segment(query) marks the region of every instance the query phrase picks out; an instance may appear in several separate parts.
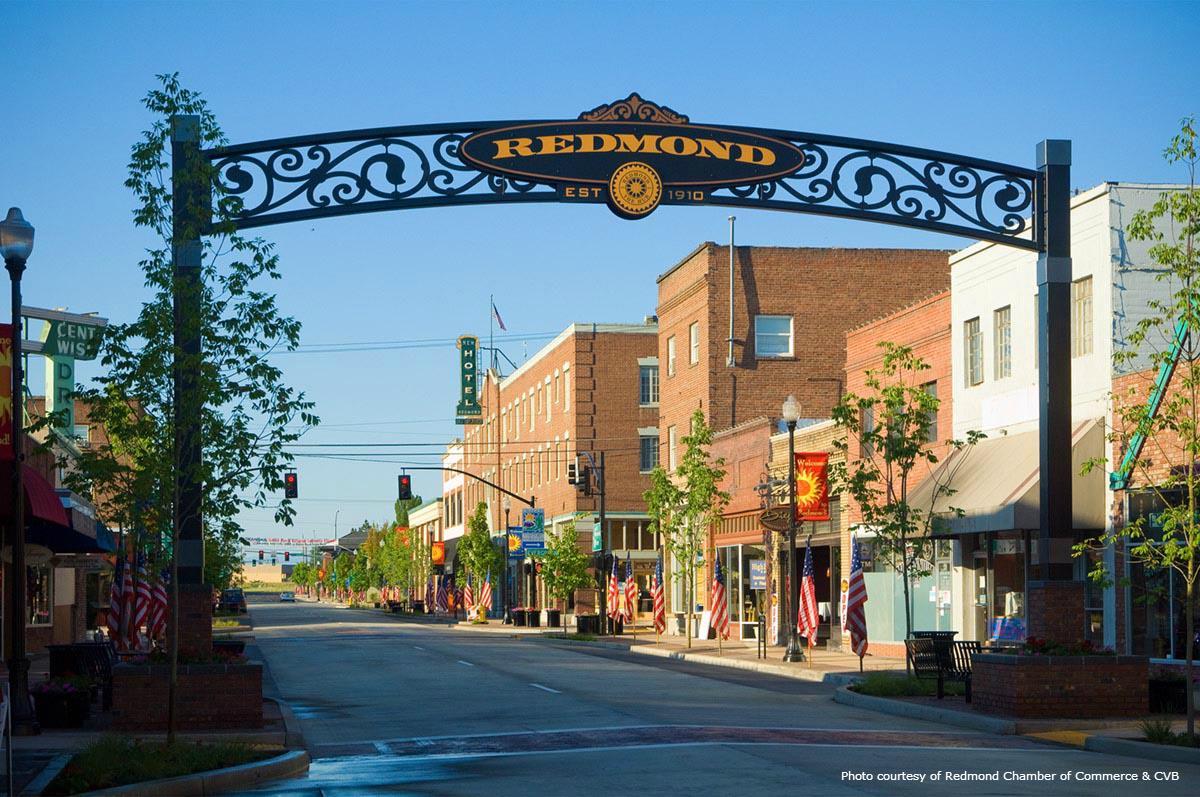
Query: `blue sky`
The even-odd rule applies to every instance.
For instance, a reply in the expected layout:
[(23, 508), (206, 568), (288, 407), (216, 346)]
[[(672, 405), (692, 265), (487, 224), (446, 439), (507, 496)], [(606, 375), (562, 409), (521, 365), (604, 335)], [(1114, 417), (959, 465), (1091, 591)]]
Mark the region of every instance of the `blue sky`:
[[(1199, 111), (1196, 3), (716, 3), (54, 2), (10, 2), (0, 12), (7, 33), (0, 57), (5, 83), (0, 146), (0, 205), (20, 205), (38, 231), (25, 282), (25, 303), (129, 319), (143, 294), (136, 261), (150, 240), (130, 223), (131, 198), (122, 185), (130, 146), (149, 120), (138, 102), (158, 72), (179, 71), (185, 84), (204, 93), (232, 142), (363, 127), (498, 118), (566, 118), (634, 91), (689, 115), (693, 121), (806, 130), (899, 142), (1032, 166), (1035, 142), (1048, 137), (1074, 140), (1073, 184), (1083, 188), (1105, 180), (1162, 181), (1180, 178), (1159, 157), (1180, 116)], [(487, 330), (487, 299), (492, 292), (512, 334), (554, 332), (573, 321), (637, 321), (655, 309), (655, 277), (702, 241), (727, 239), (726, 209), (663, 207), (641, 222), (622, 222), (600, 206), (537, 205), (409, 211), (287, 225), (261, 230), (279, 245), (285, 278), (278, 286), (283, 308), (303, 321), (305, 344), (443, 338)], [(311, 435), (310, 442), (439, 442), (454, 437), (455, 351), (443, 347), (360, 353), (289, 355), (284, 362), (291, 381), (314, 397), (327, 426)], [(337, 511), (341, 533), (365, 518), (388, 518), (398, 465), (304, 459), (296, 534), (331, 533)], [(790, 214), (740, 212), (739, 244), (830, 246), (959, 246), (966, 241), (889, 227)], [(249, 535), (278, 535), (266, 510), (245, 515)], [(437, 492), (438, 476), (417, 472), (414, 487), (427, 497)], [(507, 353), (520, 363), (523, 345), (510, 340)]]

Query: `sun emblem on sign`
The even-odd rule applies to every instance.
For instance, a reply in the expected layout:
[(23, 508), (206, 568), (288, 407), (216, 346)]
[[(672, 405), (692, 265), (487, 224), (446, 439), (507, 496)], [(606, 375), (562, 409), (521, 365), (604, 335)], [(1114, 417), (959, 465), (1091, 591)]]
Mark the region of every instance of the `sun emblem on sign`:
[(521, 546), (521, 539), (516, 535), (509, 534), (508, 537), (508, 548), (510, 552), (515, 552), (519, 550)]
[(796, 503), (800, 512), (804, 512), (816, 507), (821, 500), (823, 491), (821, 474), (818, 470), (809, 468), (800, 468), (796, 473)]
[(609, 203), (614, 211), (625, 218), (637, 218), (647, 215), (657, 207), (662, 195), (662, 180), (654, 169), (645, 163), (633, 161), (622, 165), (613, 172), (609, 182)]

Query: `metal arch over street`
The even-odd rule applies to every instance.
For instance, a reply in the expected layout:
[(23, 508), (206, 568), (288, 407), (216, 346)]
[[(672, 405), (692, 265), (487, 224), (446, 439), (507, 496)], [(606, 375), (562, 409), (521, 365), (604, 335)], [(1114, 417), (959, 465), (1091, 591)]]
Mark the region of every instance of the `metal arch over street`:
[[(788, 130), (692, 124), (686, 116), (633, 94), (565, 120), (479, 122), (379, 128), (271, 140), (202, 150), (199, 117), (178, 116), (171, 119), (176, 286), (175, 307), (175, 392), (180, 585), (200, 585), (203, 564), (202, 489), (196, 475), (202, 449), (195, 382), (188, 363), (198, 357), (202, 237), (216, 232), (366, 212), (442, 206), (528, 202), (601, 202), (623, 218), (642, 218), (662, 204), (726, 206), (811, 213), (899, 225), (989, 241), (1038, 253), (1040, 530), (1030, 596), (1039, 580), (1071, 578), (1071, 566), (1051, 565), (1051, 537), (1072, 536), (1072, 499), (1071, 448), (1070, 285), (1070, 141), (1045, 139), (1037, 145), (1035, 169), (915, 147)], [(220, 224), (213, 224), (214, 196), (221, 213)]]
[[(875, 141), (775, 129), (639, 121), (539, 120), (453, 123), (367, 129), (262, 141), (202, 151), (215, 168), (217, 191), (237, 201), (232, 223), (240, 229), (340, 215), (426, 207), (533, 202), (607, 202), (607, 191), (588, 187), (607, 182), (613, 162), (656, 156), (664, 163), (662, 205), (702, 204), (812, 213), (908, 226), (1039, 250), (1043, 240), (1038, 219), (1039, 171), (962, 155)], [(578, 164), (578, 173), (532, 175), (527, 171), (494, 171), (463, 155), (464, 143), (492, 131), (533, 131), (505, 141), (551, 139), (549, 157)], [(763, 180), (717, 181), (712, 154), (740, 144), (713, 137), (723, 134), (779, 143), (800, 155), (790, 169)], [(649, 141), (667, 143), (674, 151), (654, 150)], [(543, 153), (533, 149), (526, 162)]]

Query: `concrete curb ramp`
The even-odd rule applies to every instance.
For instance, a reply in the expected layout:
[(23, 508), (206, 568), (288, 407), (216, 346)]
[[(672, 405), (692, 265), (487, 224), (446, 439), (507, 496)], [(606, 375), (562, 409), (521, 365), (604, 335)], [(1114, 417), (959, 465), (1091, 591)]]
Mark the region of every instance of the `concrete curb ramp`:
[(304, 751), (290, 751), (275, 757), (242, 765), (177, 777), (130, 784), (86, 793), (90, 795), (121, 795), (143, 797), (161, 797), (166, 794), (175, 797), (193, 797), (219, 794), (254, 786), (265, 781), (298, 776), (308, 771), (310, 760), (308, 753)]
[(834, 701), (846, 705), (914, 719), (918, 719), (1002, 735), (1014, 735), (1018, 732), (1017, 723), (1007, 719), (967, 714), (956, 710), (939, 708), (897, 700), (866, 695), (854, 692), (844, 686), (835, 692)]
[(727, 658), (706, 653), (698, 653), (660, 648), (652, 645), (634, 645), (620, 642), (574, 640), (548, 636), (526, 638), (549, 643), (572, 646), (588, 646), (625, 651), (631, 654), (653, 656), (706, 665), (751, 671), (781, 677), (840, 686), (857, 682), (860, 676), (856, 673), (832, 673), (773, 663), (761, 660), (748, 660), (731, 657)]
[(1191, 748), (1169, 745), (1164, 745), (1128, 739), (1090, 734), (1084, 743), (1084, 749), (1101, 753), (1135, 757), (1177, 763), (1200, 764), (1200, 748)]

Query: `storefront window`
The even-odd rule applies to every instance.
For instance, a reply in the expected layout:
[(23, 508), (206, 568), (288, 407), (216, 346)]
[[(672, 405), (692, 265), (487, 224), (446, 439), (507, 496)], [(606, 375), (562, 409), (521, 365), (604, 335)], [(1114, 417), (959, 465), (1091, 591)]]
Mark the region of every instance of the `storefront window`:
[(990, 599), (991, 615), (988, 638), (1005, 641), (1023, 641), (1026, 636), (1025, 592), (1026, 586), (1026, 541), (1024, 532), (999, 532), (992, 539), (992, 586)]
[(46, 625), (51, 625), (52, 601), (52, 571), (49, 565), (28, 565), (27, 570), (27, 606), (28, 612), (26, 621), (29, 626)]
[(718, 547), (718, 555), (725, 577), (728, 600), (728, 610), (730, 622), (735, 624), (742, 622), (742, 603), (741, 598), (742, 588), (740, 557), (740, 546)]

